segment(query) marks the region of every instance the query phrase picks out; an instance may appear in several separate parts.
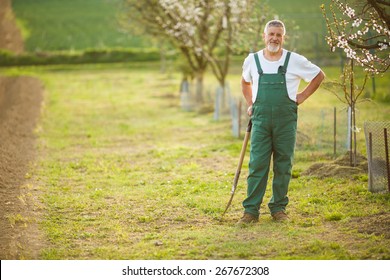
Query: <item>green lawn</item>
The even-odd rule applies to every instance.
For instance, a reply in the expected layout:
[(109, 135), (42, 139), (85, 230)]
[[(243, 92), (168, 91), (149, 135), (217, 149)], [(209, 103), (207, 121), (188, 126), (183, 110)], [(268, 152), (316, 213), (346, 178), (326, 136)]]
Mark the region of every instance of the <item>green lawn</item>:
[(70, 0), (66, 1), (58, 0), (13, 0), (12, 5), (16, 16), (26, 35), (28, 35), (25, 45), (27, 51), (44, 51), (67, 50), (83, 50), (93, 48), (98, 48), (102, 49), (116, 47), (145, 47), (147, 43), (141, 37), (127, 34), (121, 31), (118, 21), (119, 7), (120, 0)]
[[(16, 16), (28, 37), (26, 41), (26, 49), (30, 51), (79, 50), (94, 48), (127, 47), (150, 47), (150, 42), (141, 36), (127, 35), (121, 31), (118, 22), (118, 16), (121, 11), (119, 5), (123, 0), (70, 0), (66, 1), (58, 0), (13, 0), (12, 5)], [(315, 48), (327, 49), (323, 37), (326, 33), (320, 7), (322, 3), (329, 3), (329, 0), (299, 0), (295, 1), (275, 0), (273, 1), (261, 1), (267, 3), (273, 10), (269, 18), (276, 16), (287, 21), (288, 34), (292, 40), (287, 40), (294, 49), (311, 51)], [(296, 35), (300, 35), (300, 39), (292, 39)]]
[[(289, 213), (291, 222), (283, 224), (273, 222), (266, 207), (262, 207), (260, 224), (242, 228), (234, 225), (242, 214), (241, 202), (246, 194), (247, 157), (245, 161), (238, 188), (231, 208), (222, 221), (220, 217), (228, 201), (242, 141), (231, 136), (229, 117), (214, 122), (212, 113), (182, 112), (179, 107), (178, 85), (181, 77), (178, 73), (160, 74), (158, 64), (128, 64), (37, 67), (2, 70), (7, 73), (35, 75), (44, 81), (46, 88), (41, 122), (37, 130), (39, 138), (39, 158), (29, 175), (29, 183), (39, 190), (42, 207), (42, 219), (39, 224), (44, 235), (45, 245), (41, 253), (41, 259), (311, 259), (390, 259), (389, 235), (367, 230), (375, 225), (374, 218), (390, 212), (390, 194), (373, 194), (367, 191), (367, 177), (322, 179), (299, 176), (300, 172), (314, 162), (331, 159), (331, 146), (324, 149), (318, 144), (297, 147), (295, 171), (298, 175), (291, 181)], [(321, 90), (301, 108), (299, 130), (310, 136), (320, 129), (321, 109), (332, 111), (337, 102), (331, 94)], [(382, 103), (370, 108), (369, 104), (362, 106), (361, 116), (389, 117), (389, 106)], [(239, 84), (239, 74), (233, 73), (230, 78), (232, 89)], [(207, 76), (208, 87), (213, 88), (213, 79)], [(265, 200), (271, 198), (269, 188)]]

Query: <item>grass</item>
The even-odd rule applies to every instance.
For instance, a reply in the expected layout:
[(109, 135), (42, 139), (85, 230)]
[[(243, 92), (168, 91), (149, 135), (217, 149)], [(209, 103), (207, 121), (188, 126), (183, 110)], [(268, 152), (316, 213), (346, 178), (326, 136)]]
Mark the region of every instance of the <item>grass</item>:
[(122, 32), (117, 21), (118, 7), (120, 0), (73, 0), (69, 1), (51, 0), (37, 0), (33, 1), (25, 0), (13, 0), (12, 5), (19, 24), (27, 38), (25, 44), (26, 50), (31, 51), (75, 50), (83, 50), (93, 48), (101, 48), (99, 49), (118, 47), (148, 47), (147, 42), (139, 36), (131, 35)]
[[(242, 228), (234, 225), (242, 213), (241, 203), (246, 193), (247, 157), (243, 167), (240, 182), (231, 208), (222, 221), (220, 217), (228, 200), (242, 141), (231, 136), (229, 118), (214, 122), (212, 113), (182, 112), (179, 107), (178, 85), (181, 76), (173, 72), (169, 75), (159, 73), (157, 64), (127, 64), (24, 68), (3, 70), (9, 74), (28, 74), (38, 76), (46, 84), (45, 101), (40, 126), (37, 130), (39, 137), (39, 159), (35, 168), (29, 172), (30, 183), (39, 188), (44, 209), (40, 225), (47, 242), (41, 253), (41, 259), (308, 259), (390, 259), (389, 240), (384, 233), (369, 232), (361, 225), (367, 225), (367, 219), (390, 210), (390, 194), (373, 194), (367, 191), (366, 179), (322, 179), (299, 176), (300, 171), (315, 161), (331, 159), (321, 148), (314, 150), (306, 146), (298, 147), (295, 167), (299, 175), (291, 183), (289, 213), (292, 222), (281, 224), (273, 222), (266, 207), (262, 208), (261, 223)], [(303, 131), (317, 127), (316, 117), (310, 118), (309, 112), (318, 112), (319, 107), (335, 105), (333, 96), (321, 90), (302, 109), (305, 115), (301, 117)], [(376, 113), (386, 112), (388, 105), (378, 103)], [(22, 217), (9, 217), (15, 222), (22, 221)], [(232, 81), (239, 80), (239, 75), (231, 74)], [(270, 189), (267, 190), (265, 202), (270, 199)], [(362, 111), (362, 115), (369, 115), (370, 111)], [(358, 224), (357, 219), (364, 219)]]
[[(149, 47), (151, 42), (140, 35), (122, 33), (118, 21), (121, 0), (73, 0), (69, 1), (53, 0), (13, 0), (12, 5), (20, 26), (27, 37), (26, 44), (26, 50), (31, 51), (74, 50), (82, 50), (90, 48), (135, 47), (141, 48)], [(304, 0), (290, 1), (276, 0), (267, 2), (275, 11), (269, 17), (278, 16), (289, 23), (287, 29), (291, 37), (297, 34), (302, 38), (291, 40), (291, 49), (296, 48), (301, 51), (311, 52), (315, 48), (329, 49), (325, 46), (325, 41), (321, 39), (326, 32), (320, 9), (322, 3), (329, 3), (329, 0)]]

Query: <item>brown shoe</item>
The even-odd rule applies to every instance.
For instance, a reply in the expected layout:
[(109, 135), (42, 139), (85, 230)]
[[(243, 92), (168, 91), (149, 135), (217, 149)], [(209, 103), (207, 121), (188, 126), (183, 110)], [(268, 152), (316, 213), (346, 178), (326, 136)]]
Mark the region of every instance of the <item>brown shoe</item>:
[(277, 212), (273, 214), (272, 213), (272, 218), (276, 221), (285, 221), (289, 219), (287, 215), (284, 211), (279, 211)]
[(239, 225), (254, 223), (258, 222), (258, 217), (249, 213), (247, 213), (245, 212), (241, 219), (236, 223)]

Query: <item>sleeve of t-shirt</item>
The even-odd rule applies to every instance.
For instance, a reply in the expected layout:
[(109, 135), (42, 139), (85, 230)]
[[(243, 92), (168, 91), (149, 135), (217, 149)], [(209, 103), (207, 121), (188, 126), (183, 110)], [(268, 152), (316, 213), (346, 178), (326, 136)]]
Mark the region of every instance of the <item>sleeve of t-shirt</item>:
[(243, 69), (242, 76), (243, 79), (247, 82), (251, 82), (252, 80), (252, 78), (250, 68), (252, 55), (248, 55), (244, 61), (242, 69)]
[(292, 65), (296, 66), (294, 70), (298, 72), (296, 74), (306, 82), (309, 82), (317, 76), (321, 69), (316, 65), (312, 63), (303, 56), (298, 54), (295, 54), (296, 63)]

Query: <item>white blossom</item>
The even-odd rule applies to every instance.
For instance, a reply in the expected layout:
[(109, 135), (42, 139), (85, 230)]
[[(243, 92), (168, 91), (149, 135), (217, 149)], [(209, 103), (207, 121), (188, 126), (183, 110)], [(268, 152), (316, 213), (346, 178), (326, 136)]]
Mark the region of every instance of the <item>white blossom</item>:
[(359, 27), (363, 20), (360, 18), (356, 18), (352, 24), (352, 26), (357, 27)]
[(388, 48), (388, 44), (383, 43), (379, 43), (380, 47), (380, 50), (386, 50)]
[[(363, 6), (356, 6), (356, 8), (361, 7), (358, 11), (346, 4), (341, 2), (341, 0), (331, 0), (342, 14), (335, 13), (331, 5), (332, 17), (327, 16), (325, 10), (324, 5), (321, 6), (324, 16), (327, 21), (329, 36), (326, 36), (326, 42), (331, 47), (331, 51), (335, 51), (336, 47), (344, 51), (347, 57), (354, 59), (357, 63), (365, 67), (365, 70), (375, 74), (381, 72), (385, 72), (390, 66), (390, 56), (388, 51), (389, 45), (390, 32), (385, 22), (373, 7), (368, 3)], [(329, 23), (331, 19), (333, 22)]]

